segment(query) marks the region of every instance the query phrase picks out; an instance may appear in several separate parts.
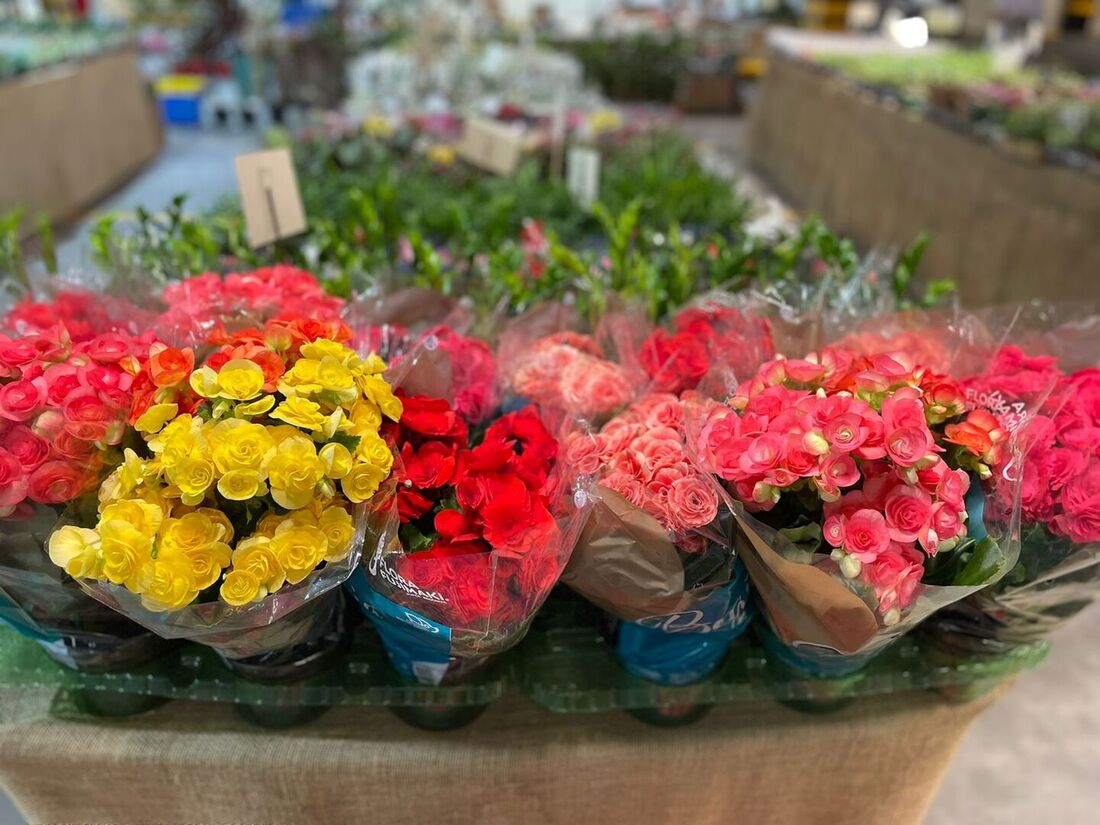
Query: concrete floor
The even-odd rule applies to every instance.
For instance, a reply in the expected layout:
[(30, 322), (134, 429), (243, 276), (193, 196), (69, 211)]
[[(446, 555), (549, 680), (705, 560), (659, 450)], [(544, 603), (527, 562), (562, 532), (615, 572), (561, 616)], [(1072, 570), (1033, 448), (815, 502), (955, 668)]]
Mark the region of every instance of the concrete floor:
[[(1051, 657), (1041, 669), (1023, 675), (1005, 698), (979, 719), (964, 740), (927, 819), (927, 825), (1008, 825), (1027, 822), (1049, 822), (1064, 825), (1086, 825), (1100, 821), (1100, 785), (1097, 781), (1097, 767), (1100, 763), (1100, 647), (1095, 640), (1100, 627), (1100, 604), (1084, 614), (1057, 636)], [(130, 210), (139, 203), (158, 210), (177, 192), (189, 192), (192, 206), (200, 209), (235, 187), (232, 156), (256, 147), (255, 136), (194, 132), (169, 134), (164, 153), (140, 176), (105, 204), (103, 208)], [(707, 117), (688, 121), (683, 128), (704, 141), (735, 170), (743, 168), (742, 122)], [(64, 243), (61, 253), (67, 265), (79, 265), (88, 252), (78, 233)], [(22, 825), (23, 821), (0, 793), (0, 825)], [(751, 181), (749, 190), (764, 195), (759, 182)]]

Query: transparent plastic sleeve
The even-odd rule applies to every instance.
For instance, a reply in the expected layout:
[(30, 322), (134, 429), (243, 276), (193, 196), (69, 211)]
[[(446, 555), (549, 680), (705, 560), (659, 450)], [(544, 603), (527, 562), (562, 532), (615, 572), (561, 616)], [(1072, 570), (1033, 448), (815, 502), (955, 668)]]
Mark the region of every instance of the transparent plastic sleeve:
[(399, 519), (394, 497), (379, 496), (383, 503), (370, 512), (368, 533), (374, 550), (352, 578), (349, 590), (379, 630), (392, 663), (403, 676), (429, 684), (462, 680), (472, 669), (519, 643), (564, 568), (589, 508), (584, 487), (570, 485), (570, 471), (560, 462), (556, 469), (557, 500), (552, 508), (553, 520), (542, 526), (538, 535), (528, 536), (523, 553), (494, 551), (437, 559), (405, 550), (398, 535)]
[(141, 664), (162, 652), (165, 646), (159, 639), (85, 594), (78, 583), (50, 561), (46, 551), (48, 539), (58, 521), (60, 508), (46, 505), (24, 506), (18, 516), (0, 520), (0, 622), (39, 643), (53, 659), (73, 669), (90, 670), (112, 670)]
[(199, 602), (177, 610), (157, 612), (144, 607), (140, 596), (119, 585), (85, 580), (80, 580), (80, 586), (93, 598), (164, 638), (184, 640), (211, 647), (228, 660), (247, 659), (311, 643), (330, 632), (341, 605), (340, 590), (358, 564), (367, 534), (367, 517), (362, 507), (356, 512), (356, 531), (348, 556), (337, 563), (327, 563), (297, 585), (289, 585), (257, 602), (240, 607), (232, 607), (221, 601)]
[(383, 295), (363, 296), (349, 303), (344, 319), (352, 331), (353, 347), (363, 355), (374, 351), (387, 362), (394, 380), (409, 394), (444, 398), (470, 423), (481, 423), (497, 410), (499, 402), (496, 357), (488, 344), (471, 332), (481, 322), (465, 303), (427, 289), (409, 288)]
[[(826, 525), (815, 489), (785, 491), (764, 508), (750, 499), (762, 491), (752, 485), (734, 490), (735, 469), (721, 492), (736, 521), (735, 549), (746, 565), (773, 642), (784, 646), (786, 659), (799, 662), (805, 671), (822, 676), (854, 671), (900, 636), (939, 611), (1000, 581), (1020, 559), (1021, 460), (1027, 445), (1019, 425), (1042, 406), (1050, 390), (1049, 382), (1028, 391), (1003, 386), (997, 394), (982, 390), (982, 381), (996, 366), (997, 320), (948, 311), (889, 316), (845, 332), (842, 342), (847, 352), (874, 355), (905, 352), (905, 363), (925, 366), (939, 375), (923, 392), (942, 392), (967, 413), (946, 420), (958, 424), (977, 409), (992, 413), (1008, 432), (996, 432), (1004, 451), (985, 479), (972, 469), (965, 501), (965, 540), (919, 556), (923, 560), (895, 558), (862, 570), (824, 540)], [(844, 498), (853, 493), (860, 502), (850, 505), (864, 514), (882, 505), (877, 491), (866, 497), (847, 481)], [(764, 414), (754, 406), (751, 416), (776, 417), (780, 409)], [(766, 386), (758, 376), (748, 398)], [(776, 392), (790, 393), (782, 378)], [(775, 362), (770, 376), (786, 362)], [(727, 467), (734, 458), (728, 455), (721, 460)], [(756, 436), (743, 439), (746, 450)], [(784, 403), (793, 404), (799, 390)]]
[[(1012, 417), (1022, 446), (1017, 475), (1020, 481), (1021, 548), (1018, 562), (999, 583), (936, 615), (925, 631), (939, 646), (956, 651), (998, 653), (1014, 646), (1042, 640), (1094, 601), (1100, 590), (1100, 319), (1093, 306), (1036, 304), (989, 312), (996, 319), (1011, 318), (1012, 322), (999, 336), (990, 369), (966, 382), (973, 401), (990, 405)], [(994, 476), (993, 505), (1000, 507), (1011, 493), (1002, 477)]]
[(572, 306), (558, 302), (548, 302), (537, 306), (509, 322), (500, 334), (497, 347), (505, 407), (513, 410), (529, 403), (538, 404), (543, 410), (591, 422), (602, 422), (626, 405), (647, 382), (640, 358), (643, 342), (653, 329), (641, 308), (634, 307), (618, 308), (606, 313), (591, 331)]

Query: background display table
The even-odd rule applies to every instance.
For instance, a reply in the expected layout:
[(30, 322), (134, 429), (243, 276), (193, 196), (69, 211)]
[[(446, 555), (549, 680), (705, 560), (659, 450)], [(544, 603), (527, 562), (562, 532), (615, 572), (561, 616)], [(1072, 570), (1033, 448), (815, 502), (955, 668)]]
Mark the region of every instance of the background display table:
[(31, 216), (43, 212), (56, 221), (72, 218), (125, 182), (156, 155), (162, 143), (162, 131), (154, 100), (138, 72), (136, 50), (127, 49), (37, 70), (0, 84), (0, 213), (23, 205)]
[(310, 725), (279, 732), (251, 727), (224, 705), (177, 701), (137, 718), (86, 721), (71, 717), (63, 694), (28, 691), (5, 693), (0, 711), (0, 781), (32, 823), (102, 822), (125, 823), (261, 822), (288, 825), (311, 822), (448, 823), (590, 822), (689, 823), (920, 823), (966, 727), (996, 696), (954, 705), (929, 691), (862, 699), (829, 714), (806, 714), (775, 704), (719, 706), (697, 724), (677, 729), (654, 729), (621, 713), (557, 716), (514, 697), (492, 706), (473, 726), (443, 734), (413, 730), (382, 709), (335, 708)]
[(954, 278), (964, 304), (978, 306), (1037, 298), (1070, 300), (1099, 295), (1094, 275), (1100, 268), (1100, 175), (1017, 154), (888, 103), (802, 61), (774, 51), (748, 127), (751, 164), (796, 207), (819, 213), (835, 230), (851, 235), (866, 248), (904, 248), (923, 230), (932, 238), (918, 272), (921, 278)]

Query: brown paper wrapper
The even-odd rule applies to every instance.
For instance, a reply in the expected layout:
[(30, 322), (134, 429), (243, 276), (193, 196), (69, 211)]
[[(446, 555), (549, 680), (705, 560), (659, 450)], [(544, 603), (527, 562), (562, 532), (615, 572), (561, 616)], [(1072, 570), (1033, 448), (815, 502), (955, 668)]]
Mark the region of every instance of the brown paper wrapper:
[(592, 492), (594, 502), (588, 520), (561, 580), (602, 609), (623, 620), (634, 621), (688, 610), (711, 594), (714, 588), (727, 583), (729, 577), (724, 570), (716, 572), (715, 580), (686, 591), (683, 562), (677, 549), (660, 523), (653, 517), (610, 489), (598, 485)]
[(832, 574), (813, 565), (791, 561), (782, 557), (751, 524), (747, 518), (735, 511), (734, 516), (739, 529), (735, 542), (737, 553), (747, 567), (752, 584), (770, 619), (776, 634), (787, 644), (800, 642), (826, 646), (846, 654), (858, 653), (879, 632), (879, 622), (874, 610)]

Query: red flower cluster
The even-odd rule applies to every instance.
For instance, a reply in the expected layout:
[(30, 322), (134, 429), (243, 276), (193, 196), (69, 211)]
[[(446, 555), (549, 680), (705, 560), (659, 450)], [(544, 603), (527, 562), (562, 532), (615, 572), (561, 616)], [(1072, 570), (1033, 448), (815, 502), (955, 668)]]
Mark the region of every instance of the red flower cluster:
[(492, 619), (505, 621), (521, 617), (529, 600), (538, 599), (554, 584), (558, 574), (558, 528), (550, 509), (556, 492), (557, 443), (531, 408), (503, 416), (488, 428), (478, 446), (470, 446), (467, 422), (443, 399), (402, 395), (404, 410), (400, 423), (393, 426), (402, 466), (394, 469), (398, 484), (397, 503), (405, 554), (397, 565), (398, 574), (425, 590), (445, 590), (452, 595), (446, 608), (452, 627)]
[(62, 504), (96, 487), (105, 464), (104, 455), (122, 440), (136, 380), (151, 347), (149, 335), (137, 338), (121, 333), (106, 333), (74, 344), (63, 326), (44, 333), (33, 333), (13, 340), (0, 335), (0, 514), (8, 515), (25, 499), (44, 504)]
[(273, 318), (299, 318), (329, 321), (339, 318), (345, 306), (344, 301), (327, 293), (312, 273), (286, 265), (278, 265), (249, 272), (228, 274), (223, 278), (214, 273), (207, 273), (168, 285), (164, 288), (162, 298), (168, 308), (159, 319), (158, 328), (168, 339), (198, 343), (234, 324), (262, 324)]
[(152, 313), (145, 313), (126, 301), (86, 291), (67, 289), (56, 294), (52, 300), (37, 302), (25, 297), (3, 318), (3, 328), (20, 335), (35, 334), (48, 335), (59, 326), (63, 326), (73, 342), (80, 343), (106, 332), (127, 332), (152, 324)]
[(656, 329), (642, 345), (640, 360), (648, 376), (653, 380), (652, 391), (677, 394), (697, 387), (713, 363), (720, 363), (733, 369), (735, 375), (750, 375), (759, 364), (773, 357), (775, 352), (769, 325), (766, 319), (746, 316), (734, 308), (711, 304), (706, 306), (688, 308), (679, 312), (673, 321), (673, 331)]

